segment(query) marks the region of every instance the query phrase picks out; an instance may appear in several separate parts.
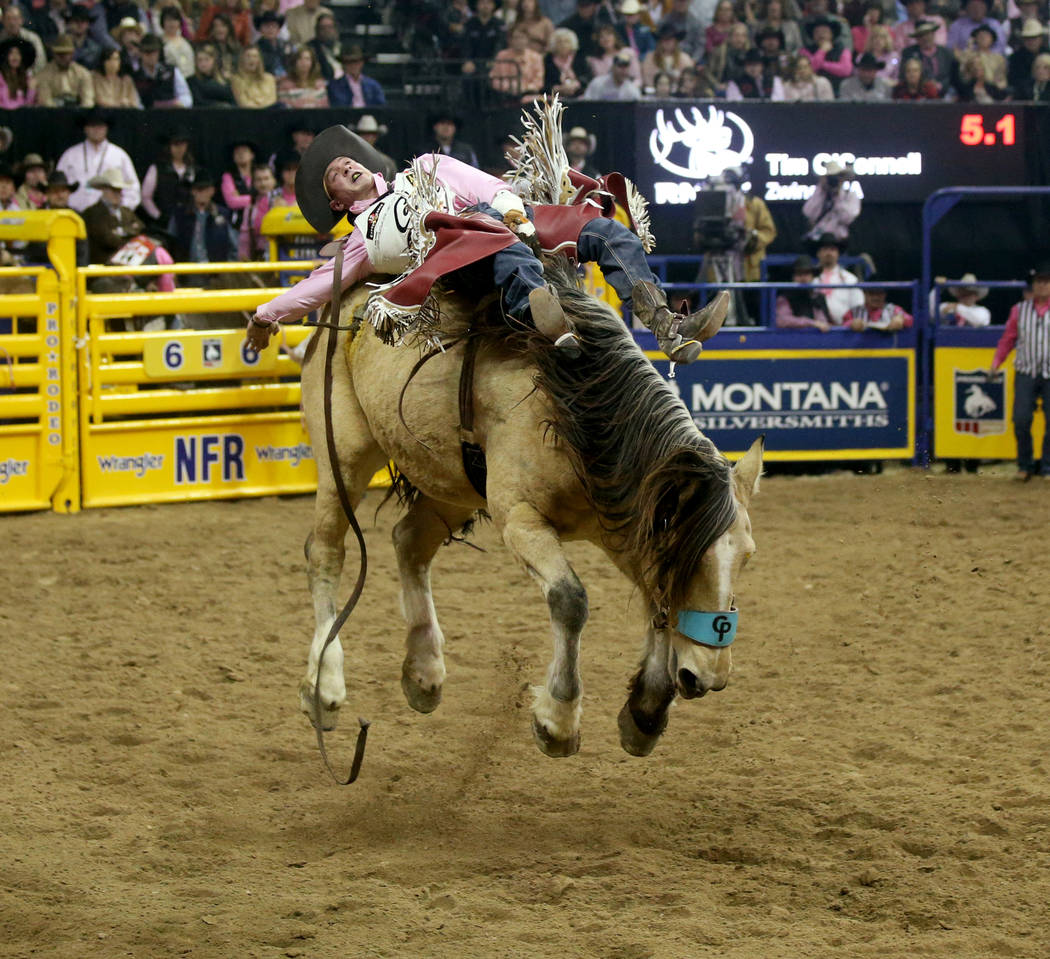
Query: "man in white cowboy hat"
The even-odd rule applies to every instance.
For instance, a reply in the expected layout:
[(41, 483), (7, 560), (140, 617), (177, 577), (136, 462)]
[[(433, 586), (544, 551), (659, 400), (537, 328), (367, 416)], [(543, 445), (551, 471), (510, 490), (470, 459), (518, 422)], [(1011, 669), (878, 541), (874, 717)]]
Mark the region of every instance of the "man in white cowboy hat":
[(571, 167), (587, 176), (597, 178), (600, 174), (589, 161), (596, 148), (596, 136), (581, 126), (571, 128), (566, 138), (566, 153)]
[(624, 45), (632, 49), (639, 63), (656, 47), (656, 40), (650, 27), (640, 21), (643, 8), (639, 0), (624, 0), (619, 8), (620, 20), (617, 26), (617, 30)]
[(397, 165), (391, 157), (378, 149), (376, 145), (379, 138), (388, 132), (388, 127), (384, 124), (380, 124), (372, 114), (364, 114), (359, 118), (356, 126), (351, 128), (367, 143), (375, 149), (377, 154), (386, 165), (385, 170), (390, 173), (391, 180), (397, 171)]
[(133, 237), (143, 232), (144, 225), (129, 207), (122, 204), (123, 193), (129, 186), (119, 168), (114, 167), (106, 169), (89, 180), (88, 186), (100, 192), (100, 197), (98, 201), (85, 209), (82, 214), (86, 230), (89, 248), (90, 263), (107, 263), (115, 253)]
[(1013, 89), (1015, 98), (1020, 98), (1020, 93), (1032, 80), (1032, 66), (1036, 57), (1041, 53), (1047, 52), (1047, 30), (1039, 20), (1034, 17), (1025, 21), (1020, 31), (1015, 35), (1017, 42), (1008, 59), (1007, 76), (1008, 85)]
[(861, 198), (850, 190), (850, 181), (853, 177), (852, 167), (845, 167), (836, 160), (830, 160), (827, 164), (814, 192), (803, 204), (802, 212), (809, 225), (804, 238), (812, 242), (827, 233), (844, 243), (848, 238), (850, 226), (861, 212)]
[(96, 108), (77, 121), (85, 132), (85, 139), (67, 149), (59, 158), (56, 168), (64, 172), (69, 180), (78, 182), (80, 186), (70, 199), (70, 207), (79, 212), (96, 202), (101, 195), (98, 189), (88, 186), (88, 181), (110, 168), (118, 169), (126, 186), (123, 191), (122, 205), (133, 210), (139, 205), (141, 198), (140, 182), (130, 157), (122, 148), (110, 142), (107, 137), (113, 117), (107, 112)]
[(64, 34), (55, 39), (51, 46), (53, 59), (35, 73), (37, 85), (37, 105), (44, 107), (81, 107), (90, 108), (95, 105), (94, 87), (90, 71), (74, 61), (75, 46), (71, 36)]
[(942, 318), (953, 318), (956, 326), (985, 327), (991, 324), (991, 313), (987, 307), (977, 304), (988, 295), (988, 288), (977, 286), (975, 273), (969, 272), (963, 275), (958, 285), (948, 287), (948, 297), (940, 304), (939, 313)]

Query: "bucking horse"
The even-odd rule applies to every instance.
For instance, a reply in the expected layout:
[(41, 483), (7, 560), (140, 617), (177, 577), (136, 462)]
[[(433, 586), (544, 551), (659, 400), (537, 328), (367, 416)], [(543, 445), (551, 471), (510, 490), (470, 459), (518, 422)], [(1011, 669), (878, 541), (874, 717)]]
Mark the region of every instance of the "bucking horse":
[[(318, 481), (314, 521), (305, 552), (317, 625), (300, 689), (300, 707), (319, 728), (332, 729), (347, 697), (342, 649), (337, 636), (321, 655), (336, 616), (336, 598), (348, 526), (325, 445), (324, 356), (329, 337), (336, 336), (331, 393), (331, 419), (337, 468), (355, 509), (376, 472), (393, 462), (396, 488), (406, 511), (392, 530), (408, 632), (401, 684), (410, 707), (425, 714), (440, 705), (445, 677), (444, 643), (431, 592), (429, 568), (439, 547), (484, 511), (508, 548), (540, 586), (550, 615), (553, 653), (543, 686), (533, 688), (532, 727), (538, 747), (550, 757), (570, 756), (579, 750), (583, 692), (577, 654), (588, 613), (587, 592), (563, 551), (563, 542), (583, 539), (597, 544), (642, 597), (647, 626), (643, 653), (618, 719), (622, 747), (633, 756), (649, 754), (666, 727), (669, 707), (678, 695), (689, 700), (727, 685), (736, 626), (735, 582), (755, 550), (748, 510), (761, 474), (761, 439), (734, 467), (697, 428), (687, 409), (647, 358), (617, 313), (578, 288), (573, 269), (551, 262), (546, 273), (581, 340), (581, 356), (571, 360), (533, 329), (509, 327), (496, 302), (460, 289), (441, 292), (442, 348), (385, 345), (362, 317), (369, 290), (364, 285), (347, 292), (340, 309), (340, 330), (320, 329), (313, 339), (302, 372), (303, 409), (317, 459)], [(484, 478), (467, 477), (463, 443), (483, 452)], [(465, 425), (463, 393), (471, 416)], [(466, 360), (473, 374), (461, 377)]]

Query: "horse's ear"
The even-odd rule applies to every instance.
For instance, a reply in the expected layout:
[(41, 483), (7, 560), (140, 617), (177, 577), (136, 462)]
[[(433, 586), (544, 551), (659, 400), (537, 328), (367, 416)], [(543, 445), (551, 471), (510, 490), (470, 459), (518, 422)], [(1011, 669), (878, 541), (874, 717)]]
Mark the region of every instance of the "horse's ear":
[(733, 477), (738, 497), (746, 509), (752, 498), (758, 491), (760, 478), (762, 470), (762, 458), (764, 447), (764, 434), (756, 439), (746, 454), (733, 466)]

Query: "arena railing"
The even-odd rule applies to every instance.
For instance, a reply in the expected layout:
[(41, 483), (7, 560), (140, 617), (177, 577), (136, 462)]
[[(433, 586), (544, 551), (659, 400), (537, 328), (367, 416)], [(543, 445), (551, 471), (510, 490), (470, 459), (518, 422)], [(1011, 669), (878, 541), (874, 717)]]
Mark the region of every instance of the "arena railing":
[(75, 354), (72, 325), (62, 320), (71, 314), (75, 293), (75, 243), (85, 237), (82, 219), (68, 211), (25, 212), (7, 211), (0, 218), (0, 242), (46, 244), (53, 267), (0, 267), (0, 512), (49, 508), (62, 512), (76, 511), (80, 506), (77, 467), (78, 434), (76, 417)]

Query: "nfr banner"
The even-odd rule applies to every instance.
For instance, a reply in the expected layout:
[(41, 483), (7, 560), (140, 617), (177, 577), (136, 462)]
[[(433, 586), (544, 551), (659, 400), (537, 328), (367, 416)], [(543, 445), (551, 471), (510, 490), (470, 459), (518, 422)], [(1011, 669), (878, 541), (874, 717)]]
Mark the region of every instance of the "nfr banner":
[[(764, 434), (767, 458), (774, 460), (809, 460), (909, 458), (915, 454), (915, 355), (913, 349), (876, 350), (773, 350), (706, 352), (698, 362), (679, 369), (670, 384), (679, 393), (700, 430), (725, 453), (744, 453), (757, 436)], [(657, 368), (666, 375), (668, 363), (656, 361)]]

